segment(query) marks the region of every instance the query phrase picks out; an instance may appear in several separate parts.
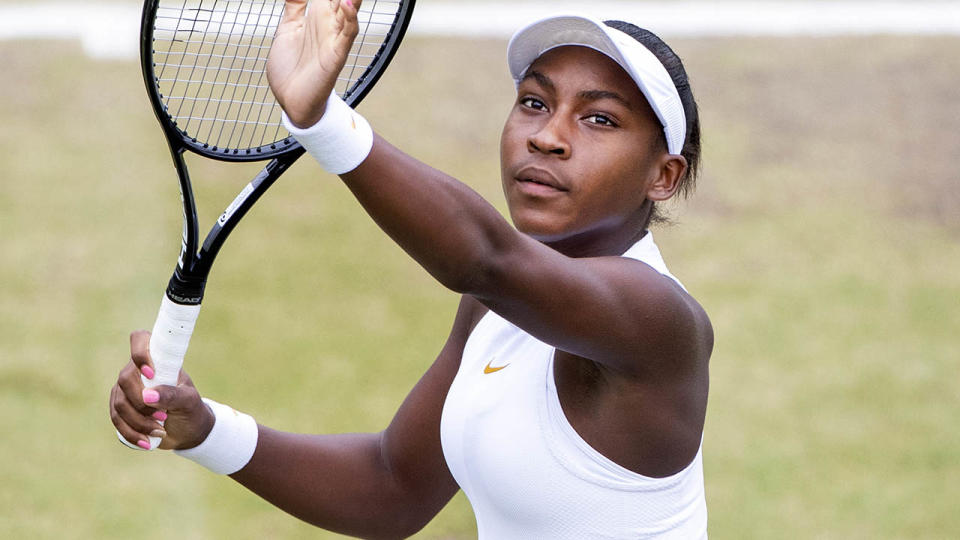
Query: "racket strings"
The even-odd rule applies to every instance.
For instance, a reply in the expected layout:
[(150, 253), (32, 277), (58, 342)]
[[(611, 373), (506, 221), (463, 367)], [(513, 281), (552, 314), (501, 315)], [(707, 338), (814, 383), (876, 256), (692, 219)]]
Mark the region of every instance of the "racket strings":
[[(280, 110), (267, 84), (265, 72), (267, 58), (277, 26), (283, 14), (284, 2), (277, 0), (160, 0), (154, 21), (152, 46), (155, 82), (166, 112), (179, 130), (198, 143), (214, 150), (234, 153), (258, 151), (290, 136), (282, 126)], [(359, 15), (360, 33), (336, 82), (335, 90), (345, 98), (375, 62), (392, 29), (401, 5), (399, 0), (370, 0), (362, 5)]]

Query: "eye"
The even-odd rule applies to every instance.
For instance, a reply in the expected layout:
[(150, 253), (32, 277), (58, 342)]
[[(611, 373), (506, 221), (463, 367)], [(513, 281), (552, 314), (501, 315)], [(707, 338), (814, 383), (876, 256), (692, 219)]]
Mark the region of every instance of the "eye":
[(593, 114), (586, 117), (585, 119), (587, 122), (602, 126), (612, 127), (616, 127), (619, 125), (610, 118), (610, 117), (603, 114)]
[(523, 106), (531, 109), (540, 110), (546, 110), (546, 105), (540, 100), (536, 98), (527, 96), (520, 99), (519, 103)]

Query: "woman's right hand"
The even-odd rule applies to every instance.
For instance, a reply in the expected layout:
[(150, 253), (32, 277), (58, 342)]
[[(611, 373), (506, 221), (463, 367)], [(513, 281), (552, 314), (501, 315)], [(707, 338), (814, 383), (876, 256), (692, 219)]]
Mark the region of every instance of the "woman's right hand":
[(149, 351), (150, 333), (144, 330), (132, 332), (130, 336), (131, 359), (120, 372), (117, 381), (111, 390), (109, 404), (111, 420), (119, 433), (128, 441), (143, 448), (149, 448), (149, 436), (158, 436), (162, 438), (160, 449), (187, 449), (198, 445), (206, 438), (214, 424), (214, 415), (203, 402), (190, 377), (181, 370), (176, 386), (158, 386), (145, 389), (140, 374), (151, 380), (155, 374)]

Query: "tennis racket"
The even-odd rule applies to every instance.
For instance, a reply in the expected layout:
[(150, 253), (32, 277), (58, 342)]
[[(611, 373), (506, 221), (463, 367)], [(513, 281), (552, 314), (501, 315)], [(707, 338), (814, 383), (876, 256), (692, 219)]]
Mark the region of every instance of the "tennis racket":
[[(151, 104), (167, 140), (178, 178), (183, 209), (182, 245), (175, 270), (169, 282), (150, 339), (149, 348), (156, 374), (152, 380), (143, 378), (144, 386), (175, 385), (194, 329), (212, 263), (228, 235), (262, 195), (305, 151), (282, 126), (281, 111), (268, 86), (265, 70), (272, 39), (283, 14), (283, 0), (145, 0), (142, 13), (140, 48), (142, 73)], [(414, 8), (414, 0), (365, 0), (358, 14), (359, 33), (334, 89), (350, 106), (356, 106), (367, 94), (389, 64), (402, 39)], [(188, 151), (212, 159), (230, 162), (270, 161), (249, 183), (218, 218), (201, 244), (197, 211), (184, 154)], [(151, 449), (159, 446), (160, 438), (150, 437)], [(137, 448), (120, 436), (120, 440), (132, 448)]]

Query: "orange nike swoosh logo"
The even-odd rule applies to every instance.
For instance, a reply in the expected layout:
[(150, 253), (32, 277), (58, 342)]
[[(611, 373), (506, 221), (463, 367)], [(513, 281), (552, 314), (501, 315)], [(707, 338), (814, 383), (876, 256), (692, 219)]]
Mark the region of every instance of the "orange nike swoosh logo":
[(494, 373), (503, 369), (509, 365), (509, 363), (502, 366), (494, 367), (490, 366), (495, 358), (490, 360), (483, 370), (484, 374), (489, 374)]

